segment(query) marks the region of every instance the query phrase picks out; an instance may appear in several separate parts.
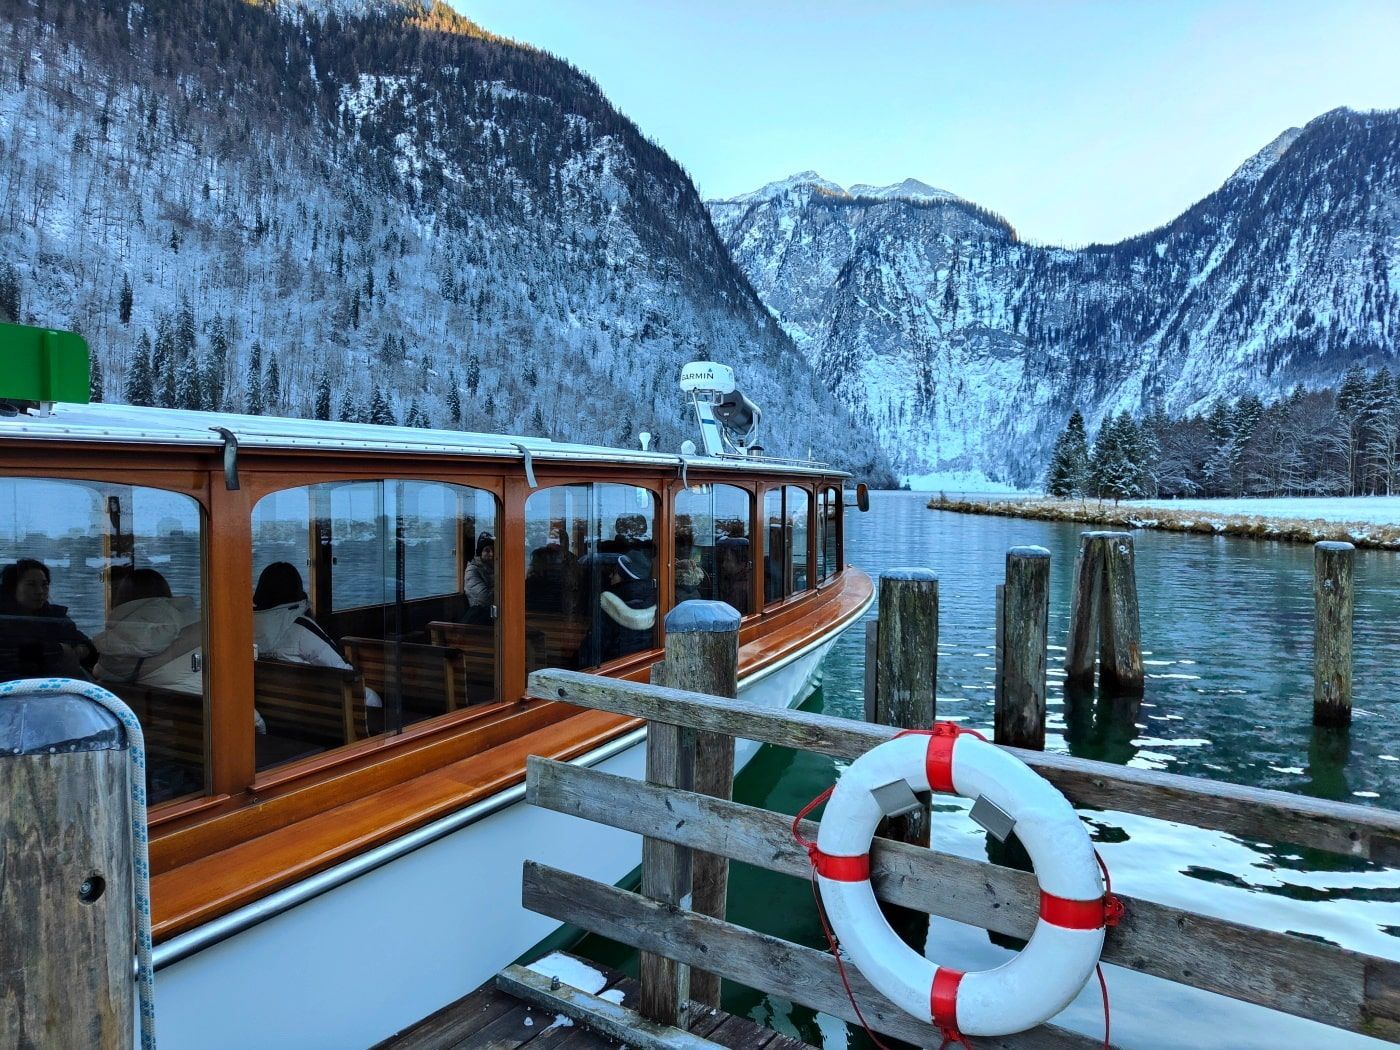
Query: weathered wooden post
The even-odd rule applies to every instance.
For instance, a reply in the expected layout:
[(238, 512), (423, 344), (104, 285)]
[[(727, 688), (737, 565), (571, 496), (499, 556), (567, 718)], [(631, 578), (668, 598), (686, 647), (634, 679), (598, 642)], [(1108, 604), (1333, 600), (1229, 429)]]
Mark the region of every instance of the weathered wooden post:
[(1315, 615), (1314, 622), (1314, 698), (1313, 721), (1317, 726), (1344, 727), (1351, 723), (1352, 685), (1352, 634), (1354, 599), (1354, 545), (1346, 542), (1320, 542), (1315, 545), (1314, 584)]
[(1102, 561), (1103, 601), (1100, 617), (1100, 686), (1102, 691), (1121, 696), (1141, 695), (1144, 691), (1145, 679), (1142, 657), (1139, 607), (1136, 584), (1134, 542), (1130, 532), (1106, 532), (1099, 534), (1103, 549)]
[(1081, 534), (1081, 546), (1076, 561), (1066, 653), (1067, 689), (1084, 691), (1093, 687), (1095, 645), (1097, 641), (1100, 688), (1115, 695), (1142, 695), (1145, 681), (1142, 661), (1139, 607), (1136, 586), (1133, 536), (1126, 532), (1088, 532)]
[(1006, 556), (1006, 581), (1002, 589), (999, 668), (1000, 681), (995, 710), (995, 740), (999, 743), (1040, 750), (1044, 749), (1046, 708), (1046, 663), (1048, 639), (1050, 551), (1040, 546), (1011, 547)]
[(124, 730), (116, 718), (99, 706), (73, 695), (17, 695), (0, 698), (0, 965), (0, 1046), (131, 1048), (134, 1034), (134, 916), (128, 759)]
[[(906, 728), (928, 728), (936, 716), (935, 690), (937, 677), (938, 611), (938, 580), (928, 568), (895, 568), (881, 573), (878, 606), (875, 721), (880, 724)], [(925, 806), (914, 812), (890, 819), (883, 834), (905, 842), (927, 845), (929, 841), (929, 815)]]
[[(714, 696), (734, 698), (738, 695), (737, 667), (740, 614), (725, 602), (691, 600), (677, 605), (666, 617), (666, 658), (652, 679), (659, 684)], [(687, 746), (693, 771), (689, 787), (697, 792), (728, 800), (732, 795), (735, 755), (733, 738), (725, 734), (697, 732), (681, 745), (680, 754)], [(691, 889), (680, 885), (682, 875), (687, 875), (692, 886), (692, 911), (722, 919), (726, 915), (729, 860), (716, 855), (701, 852), (691, 859), (688, 872), (681, 872), (682, 865), (674, 865), (673, 880), (665, 888), (680, 891), (675, 904)], [(677, 1025), (687, 998), (695, 1006), (720, 1006), (720, 982), (718, 976), (697, 970), (689, 974), (687, 992), (684, 968), (677, 967), (674, 975), (652, 963), (658, 990), (665, 992), (651, 1004), (674, 1013), (677, 1021), (649, 1015), (654, 1020)], [(651, 722), (648, 741), (648, 780), (651, 776)], [(647, 856), (644, 839), (643, 879), (646, 883)], [(647, 1003), (644, 969), (643, 1013)]]
[(1099, 533), (1086, 532), (1081, 534), (1079, 551), (1076, 556), (1073, 576), (1068, 635), (1066, 646), (1066, 683), (1068, 688), (1084, 691), (1092, 690), (1093, 684), (1101, 602), (1100, 595), (1102, 572), (1102, 548), (1095, 540)]

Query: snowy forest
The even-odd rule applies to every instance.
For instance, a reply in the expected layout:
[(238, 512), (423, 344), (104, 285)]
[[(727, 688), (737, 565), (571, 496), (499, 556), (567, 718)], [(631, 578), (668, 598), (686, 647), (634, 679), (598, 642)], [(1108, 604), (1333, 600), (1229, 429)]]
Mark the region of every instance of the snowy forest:
[(342, 17), (332, 6), (177, 0), (0, 0), (0, 316), (76, 331), (89, 340), (96, 369), (93, 394), (107, 401), (515, 433), (634, 447), (642, 429), (666, 452), (695, 434), (676, 384), (685, 361), (716, 358), (734, 366), (747, 393), (765, 408), (764, 446), (771, 452), (828, 459), (879, 483), (893, 480), (872, 434), (840, 405), (762, 306), (718, 239), (694, 186), (681, 168), (612, 106), (588, 77), (553, 56), (494, 37), (442, 4), (383, 2)]
[(1187, 496), (1234, 497), (1390, 495), (1400, 490), (1400, 380), (1386, 367), (1371, 373), (1360, 364), (1350, 367), (1336, 387), (1310, 391), (1297, 386), (1288, 396), (1266, 403), (1253, 394), (1215, 401), (1207, 411), (1174, 418), (1159, 410), (1138, 419), (1126, 412), (1105, 418), (1091, 447), (1082, 414), (1075, 410), (1056, 442), (1045, 477), (1045, 491), (1051, 496), (1114, 499)]

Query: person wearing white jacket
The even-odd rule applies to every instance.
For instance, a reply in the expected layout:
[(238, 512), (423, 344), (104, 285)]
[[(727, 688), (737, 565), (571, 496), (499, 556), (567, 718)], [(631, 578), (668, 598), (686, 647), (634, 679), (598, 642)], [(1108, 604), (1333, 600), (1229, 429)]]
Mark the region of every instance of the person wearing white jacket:
[(115, 684), (138, 684), (201, 696), (204, 691), (201, 653), (203, 624), (193, 598), (172, 596), (167, 580), (155, 569), (138, 569), (127, 574), (117, 587), (117, 603), (109, 614), (105, 630), (92, 639), (99, 656), (93, 675), (100, 681)]
[[(309, 614), (309, 605), (299, 571), (289, 562), (276, 562), (267, 566), (260, 575), (254, 595), (255, 640), (259, 658), (350, 670), (354, 669), (342, 656), (338, 647)], [(383, 708), (382, 698), (367, 685), (364, 690), (366, 707)]]

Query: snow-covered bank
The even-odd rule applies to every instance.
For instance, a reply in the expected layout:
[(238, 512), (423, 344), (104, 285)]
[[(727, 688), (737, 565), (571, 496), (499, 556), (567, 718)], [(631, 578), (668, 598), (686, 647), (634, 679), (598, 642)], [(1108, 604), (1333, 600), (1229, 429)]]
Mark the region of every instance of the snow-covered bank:
[(1400, 496), (1376, 496), (1372, 497), (1264, 498), (1153, 500), (1130, 501), (1130, 507), (1150, 508), (1178, 513), (1182, 511), (1196, 511), (1225, 515), (1242, 515), (1294, 520), (1315, 520), (1350, 523), (1368, 523), (1400, 526)]
[[(1400, 509), (1400, 499), (1234, 500), (1183, 502), (1125, 503), (1117, 506), (1090, 501), (1058, 500), (1039, 497), (959, 499), (939, 496), (928, 501), (931, 509), (1127, 528), (1147, 528), (1212, 535), (1228, 535), (1309, 543), (1325, 540), (1349, 541), (1358, 546), (1400, 551), (1400, 516), (1383, 505)], [(1303, 513), (1310, 504), (1342, 516), (1349, 505), (1351, 514), (1361, 513), (1364, 504), (1376, 520), (1273, 515), (1258, 513), (1223, 513), (1205, 508), (1210, 504), (1234, 506), (1273, 504)]]
[(991, 479), (979, 471), (943, 471), (918, 475), (905, 475), (901, 481), (910, 489), (917, 492), (941, 493), (969, 493), (1003, 495), (1031, 495), (1025, 491), (1003, 482)]

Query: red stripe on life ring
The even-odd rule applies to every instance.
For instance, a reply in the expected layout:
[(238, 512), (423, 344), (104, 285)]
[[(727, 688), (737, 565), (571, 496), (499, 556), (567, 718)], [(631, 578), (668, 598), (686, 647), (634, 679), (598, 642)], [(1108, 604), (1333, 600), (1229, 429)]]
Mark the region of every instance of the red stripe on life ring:
[(957, 1030), (957, 1011), (956, 1002), (957, 992), (964, 973), (955, 969), (940, 966), (936, 969), (931, 988), (930, 1003), (933, 1023), (942, 1029), (949, 1030)]
[(1089, 900), (1075, 900), (1055, 896), (1041, 891), (1040, 917), (1048, 923), (1058, 927), (1077, 930), (1093, 930), (1106, 926), (1106, 912), (1105, 901), (1102, 897)]
[(945, 735), (935, 734), (929, 736), (925, 762), (926, 774), (931, 790), (937, 792), (954, 793), (952, 772), (953, 750), (957, 740), (956, 732)]
[(868, 881), (870, 877), (869, 853), (855, 856), (835, 856), (815, 851), (812, 858), (818, 874), (833, 881), (850, 882)]

